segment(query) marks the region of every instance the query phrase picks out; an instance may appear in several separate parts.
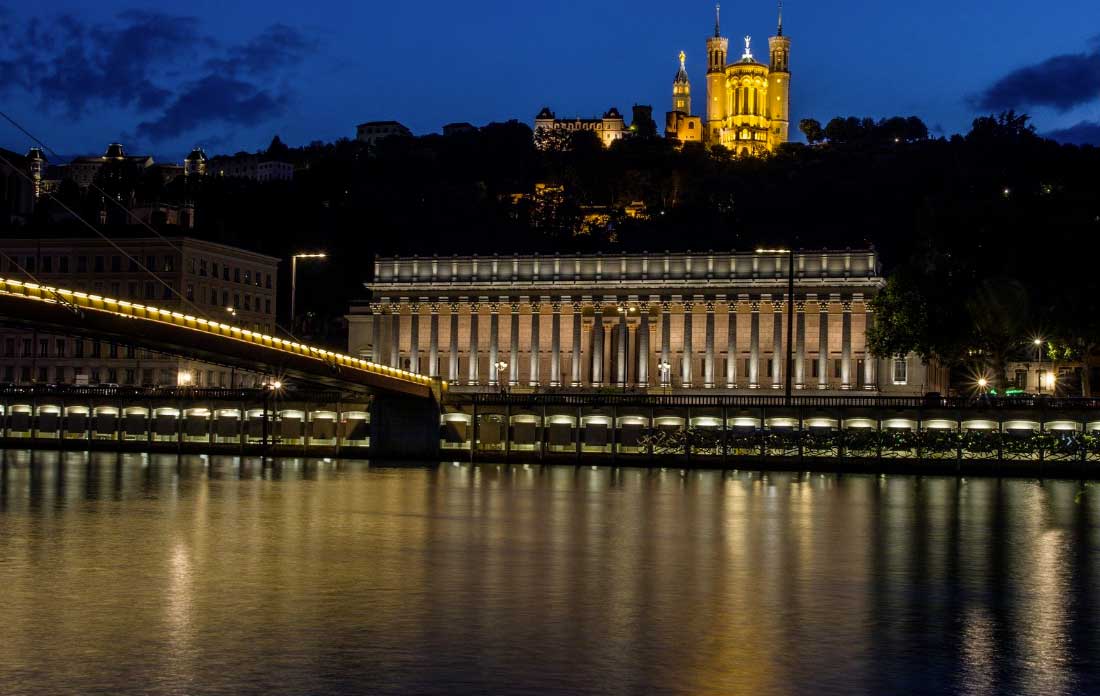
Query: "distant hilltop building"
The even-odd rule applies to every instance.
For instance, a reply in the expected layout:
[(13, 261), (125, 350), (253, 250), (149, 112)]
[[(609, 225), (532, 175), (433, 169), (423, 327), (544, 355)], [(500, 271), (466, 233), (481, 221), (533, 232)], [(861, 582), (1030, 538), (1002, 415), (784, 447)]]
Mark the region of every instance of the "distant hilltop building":
[(782, 6), (780, 1), (777, 34), (769, 39), (770, 63), (764, 64), (753, 58), (750, 36), (744, 37), (745, 51), (737, 62), (727, 62), (728, 41), (720, 32), (720, 7), (716, 6), (714, 37), (707, 39), (708, 68), (706, 76), (707, 94), (705, 124), (702, 116), (692, 116), (690, 83), (686, 70), (684, 53), (680, 52), (680, 68), (673, 81), (673, 107), (666, 117), (666, 136), (684, 142), (699, 141), (722, 145), (739, 155), (758, 155), (773, 151), (780, 145), (788, 141), (789, 129), (790, 72), (789, 67), (790, 39), (783, 35)]
[(373, 121), (359, 124), (356, 129), (356, 137), (358, 141), (363, 142), (372, 147), (385, 138), (394, 137), (412, 137), (412, 132), (404, 125), (396, 121)]
[(477, 127), (467, 122), (446, 123), (442, 128), (442, 134), (445, 136), (450, 136), (468, 133), (473, 133), (478, 131)]
[(537, 115), (535, 119), (535, 134), (537, 139), (540, 131), (564, 130), (568, 132), (587, 130), (595, 132), (605, 147), (609, 147), (612, 143), (625, 137), (629, 131), (621, 114), (616, 107), (612, 107), (600, 118), (585, 119), (581, 118), (569, 118), (559, 119), (548, 107), (544, 107)]
[(294, 173), (294, 164), (273, 159), (265, 155), (251, 154), (242, 154), (231, 156), (217, 156), (209, 160), (209, 164), (203, 166), (207, 171), (218, 176), (234, 178), (242, 178), (260, 182), (279, 181), (292, 181)]

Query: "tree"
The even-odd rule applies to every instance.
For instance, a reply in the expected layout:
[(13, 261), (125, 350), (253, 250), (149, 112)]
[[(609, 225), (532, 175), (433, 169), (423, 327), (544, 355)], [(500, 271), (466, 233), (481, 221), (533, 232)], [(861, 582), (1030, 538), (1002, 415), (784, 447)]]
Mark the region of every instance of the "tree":
[(819, 121), (814, 119), (806, 118), (799, 121), (799, 129), (806, 138), (808, 143), (812, 145), (822, 142), (825, 138), (825, 134)]
[(281, 140), (277, 133), (273, 138), (265, 153), (267, 157), (282, 161), (289, 160), (290, 150)]

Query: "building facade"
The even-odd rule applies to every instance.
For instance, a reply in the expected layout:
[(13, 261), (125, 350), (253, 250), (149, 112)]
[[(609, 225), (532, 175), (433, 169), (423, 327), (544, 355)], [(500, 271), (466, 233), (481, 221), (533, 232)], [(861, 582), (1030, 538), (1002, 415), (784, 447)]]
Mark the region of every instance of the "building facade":
[[(126, 255), (99, 238), (1, 239), (3, 276), (26, 281), (30, 275), (41, 284), (190, 313), (271, 335), (276, 328), (277, 258), (225, 245), (185, 237), (120, 239), (116, 242)], [(0, 326), (0, 381), (14, 383), (162, 385), (237, 386), (254, 384), (259, 375), (167, 356), (126, 346), (82, 338)]]
[(535, 133), (536, 143), (540, 142), (540, 132), (560, 130), (569, 133), (584, 130), (594, 131), (604, 146), (609, 147), (616, 141), (625, 138), (629, 132), (623, 117), (616, 107), (612, 107), (599, 118), (586, 119), (582, 118), (567, 118), (559, 119), (548, 107), (544, 107), (535, 117)]
[(412, 132), (404, 125), (396, 121), (373, 121), (360, 124), (356, 127), (356, 136), (357, 140), (373, 147), (379, 141), (391, 137), (412, 137)]
[[(694, 391), (780, 389), (785, 382), (788, 256), (768, 253), (635, 254), (631, 255), (387, 258), (376, 261), (373, 281), (366, 284), (373, 302), (352, 308), (349, 317), (349, 353), (383, 364), (443, 379), (455, 391), (616, 389)], [(795, 262), (793, 385), (795, 389), (843, 392), (862, 390), (912, 394), (940, 389), (944, 378), (911, 355), (883, 361), (868, 355), (864, 333), (872, 317), (870, 299), (884, 285), (874, 250), (799, 252)]]
[(236, 155), (234, 156), (217, 156), (210, 159), (208, 168), (209, 172), (218, 176), (241, 178), (262, 182), (277, 181), (292, 181), (294, 174), (294, 167), (292, 163), (269, 159), (260, 155)]
[(756, 156), (773, 151), (789, 139), (790, 55), (790, 39), (783, 34), (781, 5), (777, 33), (769, 39), (769, 60), (767, 64), (757, 61), (752, 52), (751, 37), (744, 37), (744, 51), (739, 60), (728, 61), (728, 40), (721, 35), (719, 9), (716, 5), (715, 34), (706, 41), (707, 61), (705, 116), (692, 116), (690, 82), (685, 68), (684, 53), (680, 54), (680, 68), (673, 81), (673, 108), (666, 116), (666, 136), (683, 142), (702, 141), (712, 145), (719, 144), (742, 156)]

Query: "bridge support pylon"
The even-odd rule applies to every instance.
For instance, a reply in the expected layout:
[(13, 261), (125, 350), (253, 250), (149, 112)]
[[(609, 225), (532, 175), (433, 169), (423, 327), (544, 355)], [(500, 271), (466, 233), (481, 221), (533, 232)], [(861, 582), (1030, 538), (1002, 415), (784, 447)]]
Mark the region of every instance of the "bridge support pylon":
[(393, 394), (389, 395), (377, 395), (372, 398), (370, 409), (370, 455), (373, 460), (397, 460), (438, 462), (440, 450), (440, 404), (435, 400)]

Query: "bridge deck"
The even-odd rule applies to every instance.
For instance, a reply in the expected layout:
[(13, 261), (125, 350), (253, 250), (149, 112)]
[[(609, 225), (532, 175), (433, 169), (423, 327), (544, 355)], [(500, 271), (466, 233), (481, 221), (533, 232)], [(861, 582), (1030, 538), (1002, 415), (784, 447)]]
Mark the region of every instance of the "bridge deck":
[(139, 347), (212, 363), (260, 371), (269, 370), (278, 375), (334, 387), (433, 399), (432, 380), (425, 376), (373, 363), (362, 359), (173, 311), (92, 294), (0, 278), (0, 319), (62, 333), (100, 337)]

